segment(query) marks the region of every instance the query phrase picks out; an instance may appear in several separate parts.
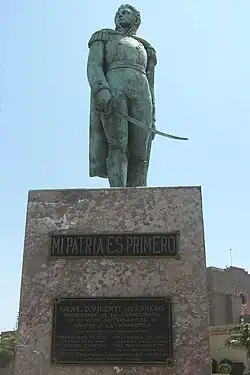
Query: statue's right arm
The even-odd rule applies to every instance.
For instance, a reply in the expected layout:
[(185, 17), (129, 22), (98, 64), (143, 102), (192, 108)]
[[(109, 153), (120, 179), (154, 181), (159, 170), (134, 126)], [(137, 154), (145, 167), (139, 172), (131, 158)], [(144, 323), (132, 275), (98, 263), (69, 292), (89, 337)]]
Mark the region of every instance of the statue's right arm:
[(97, 40), (90, 45), (89, 52), (87, 67), (87, 75), (90, 86), (94, 95), (95, 96), (100, 90), (105, 89), (109, 89), (109, 85), (106, 79), (103, 68), (105, 55), (104, 57), (104, 43), (103, 41), (99, 41)]

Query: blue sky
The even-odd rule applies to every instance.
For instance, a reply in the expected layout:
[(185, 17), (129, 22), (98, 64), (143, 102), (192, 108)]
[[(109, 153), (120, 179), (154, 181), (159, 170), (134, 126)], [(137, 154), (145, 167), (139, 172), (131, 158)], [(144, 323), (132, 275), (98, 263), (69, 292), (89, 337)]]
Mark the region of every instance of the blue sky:
[[(156, 137), (153, 149), (148, 182), (149, 186), (202, 185), (203, 193), (207, 263), (219, 267), (230, 265), (229, 248), (233, 249), (233, 264), (250, 270), (248, 240), (250, 205), (249, 201), (250, 121), (250, 47), (249, 43), (250, 25), (249, 20), (250, 0), (158, 0), (154, 1), (134, 0), (131, 4), (137, 7), (141, 12), (143, 22), (139, 34), (152, 43), (157, 50), (158, 62), (156, 78), (157, 126), (160, 130), (189, 137), (187, 144)], [(27, 195), (29, 189), (64, 188), (96, 188), (109, 186), (106, 180), (88, 178), (88, 141), (89, 89), (86, 77), (87, 42), (92, 33), (101, 27), (113, 27), (113, 16), (121, 1), (114, 0), (86, 2), (82, 0), (2, 0), (0, 6), (0, 45), (1, 57), (0, 169), (1, 173), (0, 196), (1, 211), (0, 220), (0, 307), (0, 330), (14, 328), (18, 309)]]

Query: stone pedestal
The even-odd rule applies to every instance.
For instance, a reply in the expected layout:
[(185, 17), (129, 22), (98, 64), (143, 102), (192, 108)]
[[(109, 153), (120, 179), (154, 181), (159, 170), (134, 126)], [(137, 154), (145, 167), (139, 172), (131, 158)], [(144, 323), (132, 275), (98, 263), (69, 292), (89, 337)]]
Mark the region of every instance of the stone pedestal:
[[(16, 359), (15, 375), (69, 375), (130, 374), (211, 375), (208, 321), (208, 312), (202, 206), (200, 187), (183, 187), (165, 188), (136, 188), (89, 190), (85, 189), (33, 191), (29, 192), (20, 305), (19, 342)], [(173, 367), (149, 365), (106, 365), (62, 366), (52, 365), (50, 361), (53, 313), (53, 300), (58, 297), (104, 297), (113, 297), (164, 296), (172, 298), (173, 329), (173, 353), (174, 363)], [(179, 259), (154, 257), (148, 258), (140, 257), (136, 258), (62, 259), (50, 259), (48, 255), (49, 251), (49, 233), (73, 233), (130, 232), (139, 233), (170, 232), (179, 231)]]

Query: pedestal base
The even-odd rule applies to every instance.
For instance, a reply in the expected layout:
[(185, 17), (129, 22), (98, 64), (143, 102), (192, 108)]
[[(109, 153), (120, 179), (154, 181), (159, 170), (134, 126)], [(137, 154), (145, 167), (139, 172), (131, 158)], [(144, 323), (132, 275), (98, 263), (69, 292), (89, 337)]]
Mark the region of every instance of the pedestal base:
[[(88, 190), (84, 189), (72, 190), (51, 190), (33, 191), (29, 192), (20, 306), (19, 336), (15, 375), (92, 375), (130, 373), (136, 375), (154, 374), (183, 375), (211, 375), (211, 369), (208, 324), (208, 309), (203, 224), (201, 192), (199, 187), (184, 187), (164, 188), (139, 188)], [(170, 297), (172, 301), (173, 335), (173, 366), (162, 365), (130, 365), (116, 363), (107, 365), (98, 364), (77, 366), (51, 364), (51, 352), (53, 313), (53, 302), (55, 298), (78, 297)], [(179, 259), (157, 255), (150, 257), (119, 257), (88, 259), (84, 256), (76, 259), (50, 259), (49, 254), (49, 233), (104, 233), (166, 233), (180, 231), (179, 240)]]

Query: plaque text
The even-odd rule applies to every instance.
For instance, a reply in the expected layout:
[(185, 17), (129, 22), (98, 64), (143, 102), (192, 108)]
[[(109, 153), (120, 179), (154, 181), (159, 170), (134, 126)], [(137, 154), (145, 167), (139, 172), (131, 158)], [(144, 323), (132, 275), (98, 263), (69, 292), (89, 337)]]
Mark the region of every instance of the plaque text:
[(67, 258), (80, 257), (84, 258), (99, 257), (176, 257), (178, 253), (178, 233), (173, 233), (169, 234), (165, 233), (154, 233), (146, 234), (102, 234), (80, 235), (73, 234), (71, 235), (64, 235), (56, 234), (50, 236), (50, 257), (55, 258)]
[(172, 328), (171, 305), (170, 300), (163, 297), (137, 298), (110, 298), (87, 298), (79, 299), (69, 298), (56, 300), (54, 306), (53, 336), (52, 349), (52, 362), (56, 364), (101, 363), (106, 364), (111, 363), (142, 363), (167, 364), (172, 358)]

